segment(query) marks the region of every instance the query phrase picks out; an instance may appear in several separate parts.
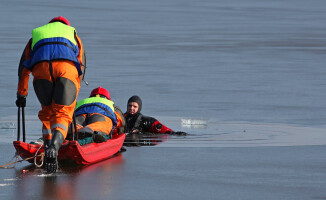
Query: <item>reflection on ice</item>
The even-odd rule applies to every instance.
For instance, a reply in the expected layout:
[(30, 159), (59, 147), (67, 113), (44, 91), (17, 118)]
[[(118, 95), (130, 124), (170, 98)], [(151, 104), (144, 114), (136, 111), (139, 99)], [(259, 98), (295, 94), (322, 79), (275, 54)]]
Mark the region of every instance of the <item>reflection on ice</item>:
[(181, 121), (181, 125), (182, 127), (191, 128), (206, 128), (208, 121), (209, 120), (201, 119), (196, 119), (186, 118), (182, 118)]
[(126, 136), (125, 140), (123, 145), (128, 147), (132, 147), (132, 146), (136, 147), (143, 146), (154, 146), (159, 144), (165, 141), (169, 138), (169, 135), (163, 134), (144, 133), (140, 134), (128, 133)]

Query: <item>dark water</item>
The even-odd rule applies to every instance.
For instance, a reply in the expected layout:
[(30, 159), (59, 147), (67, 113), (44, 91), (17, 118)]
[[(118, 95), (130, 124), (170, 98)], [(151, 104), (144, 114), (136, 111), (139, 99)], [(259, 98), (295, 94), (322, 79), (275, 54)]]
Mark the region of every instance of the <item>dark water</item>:
[[(16, 138), (16, 121), (17, 109), (14, 104), (17, 85), (17, 67), (21, 53), (30, 36), (32, 29), (46, 23), (53, 17), (61, 15), (67, 17), (76, 29), (86, 48), (88, 69), (86, 76), (89, 86), (82, 85), (79, 99), (87, 97), (92, 89), (100, 85), (107, 88), (116, 104), (124, 110), (128, 98), (136, 93), (143, 98), (143, 114), (154, 116), (173, 129), (192, 133), (186, 137), (172, 137), (156, 146), (138, 147), (128, 147), (126, 152), (114, 158), (93, 166), (64, 168), (55, 176), (45, 176), (41, 170), (29, 169), (28, 173), (21, 173), (28, 163), (18, 164), (15, 169), (0, 169), (0, 196), (4, 199), (112, 199), (307, 199), (326, 199), (325, 162), (326, 80), (325, 55), (326, 49), (325, 2), (321, 0), (298, 0), (274, 1), (264, 0), (198, 1), (194, 0), (160, 1), (153, 0), (125, 1), (76, 1), (6, 0), (0, 2), (0, 56), (2, 64), (0, 83), (0, 157), (3, 164), (7, 163), (15, 153), (11, 142)], [(30, 86), (26, 111), (28, 142), (41, 136), (37, 114), (40, 106)], [(204, 123), (198, 126), (191, 123), (199, 119)], [(190, 124), (181, 124), (182, 119), (190, 119)]]

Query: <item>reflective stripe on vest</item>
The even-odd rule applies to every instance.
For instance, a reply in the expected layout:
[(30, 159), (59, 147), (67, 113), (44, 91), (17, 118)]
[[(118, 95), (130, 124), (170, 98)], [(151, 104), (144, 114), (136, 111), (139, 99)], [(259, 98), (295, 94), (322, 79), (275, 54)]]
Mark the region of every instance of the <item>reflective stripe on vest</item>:
[(65, 38), (72, 42), (75, 45), (77, 45), (76, 38), (75, 40), (75, 35), (76, 31), (75, 28), (64, 24), (60, 22), (53, 22), (37, 28), (32, 30), (32, 42), (31, 49), (33, 50), (35, 44), (41, 40), (43, 39), (59, 37)]
[(109, 100), (105, 98), (99, 97), (89, 97), (91, 98), (87, 98), (77, 102), (77, 104), (75, 110), (76, 110), (81, 106), (87, 104), (97, 103), (101, 103), (106, 105), (111, 108), (111, 109), (114, 113), (114, 102)]

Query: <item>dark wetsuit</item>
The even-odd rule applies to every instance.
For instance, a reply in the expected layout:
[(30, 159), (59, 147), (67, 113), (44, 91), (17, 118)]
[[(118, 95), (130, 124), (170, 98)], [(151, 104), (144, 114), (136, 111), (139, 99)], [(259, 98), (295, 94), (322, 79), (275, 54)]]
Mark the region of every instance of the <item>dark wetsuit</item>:
[(152, 117), (142, 115), (142, 114), (138, 112), (138, 113), (132, 115), (128, 113), (126, 113), (124, 114), (126, 121), (127, 128), (127, 132), (132, 132), (135, 130), (141, 133), (147, 132), (154, 133), (167, 133), (169, 134), (174, 132), (173, 130), (167, 127), (161, 123), (156, 119)]

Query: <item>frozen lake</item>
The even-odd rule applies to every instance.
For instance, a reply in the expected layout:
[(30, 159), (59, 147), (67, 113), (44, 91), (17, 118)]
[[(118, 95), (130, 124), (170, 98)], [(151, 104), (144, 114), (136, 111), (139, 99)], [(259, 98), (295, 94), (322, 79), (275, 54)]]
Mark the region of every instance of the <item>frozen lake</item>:
[[(2, 42), (0, 53), (2, 64), (2, 76), (0, 80), (0, 151), (1, 163), (6, 164), (15, 153), (12, 141), (16, 139), (17, 116), (16, 97), (18, 63), (23, 49), (31, 35), (31, 30), (48, 22), (51, 18), (61, 15), (67, 17), (82, 39), (86, 50), (88, 70), (86, 76), (89, 86), (83, 84), (78, 99), (86, 98), (94, 87), (102, 86), (109, 90), (113, 101), (125, 111), (128, 98), (133, 95), (139, 95), (143, 100), (143, 114), (153, 116), (172, 129), (191, 133), (185, 137), (171, 137), (156, 146), (138, 147), (127, 147), (127, 151), (116, 157), (92, 166), (63, 169), (55, 176), (45, 176), (41, 170), (28, 168), (28, 163), (17, 164), (16, 169), (0, 169), (0, 196), (4, 199), (171, 199), (295, 199), (326, 199), (326, 145), (326, 78), (325, 57), (326, 49), (325, 2), (321, 0), (306, 1), (302, 0), (269, 1), (265, 0), (239, 0), (223, 1), (203, 0), (151, 1), (147, 0), (131, 1), (77, 0), (48, 2), (40, 1), (5, 0), (0, 3), (0, 38)], [(34, 140), (41, 136), (41, 125), (37, 117), (40, 106), (34, 93), (31, 78), (26, 110), (27, 141)], [(200, 126), (192, 124), (195, 120), (203, 122)], [(182, 124), (189, 119), (190, 123)]]

